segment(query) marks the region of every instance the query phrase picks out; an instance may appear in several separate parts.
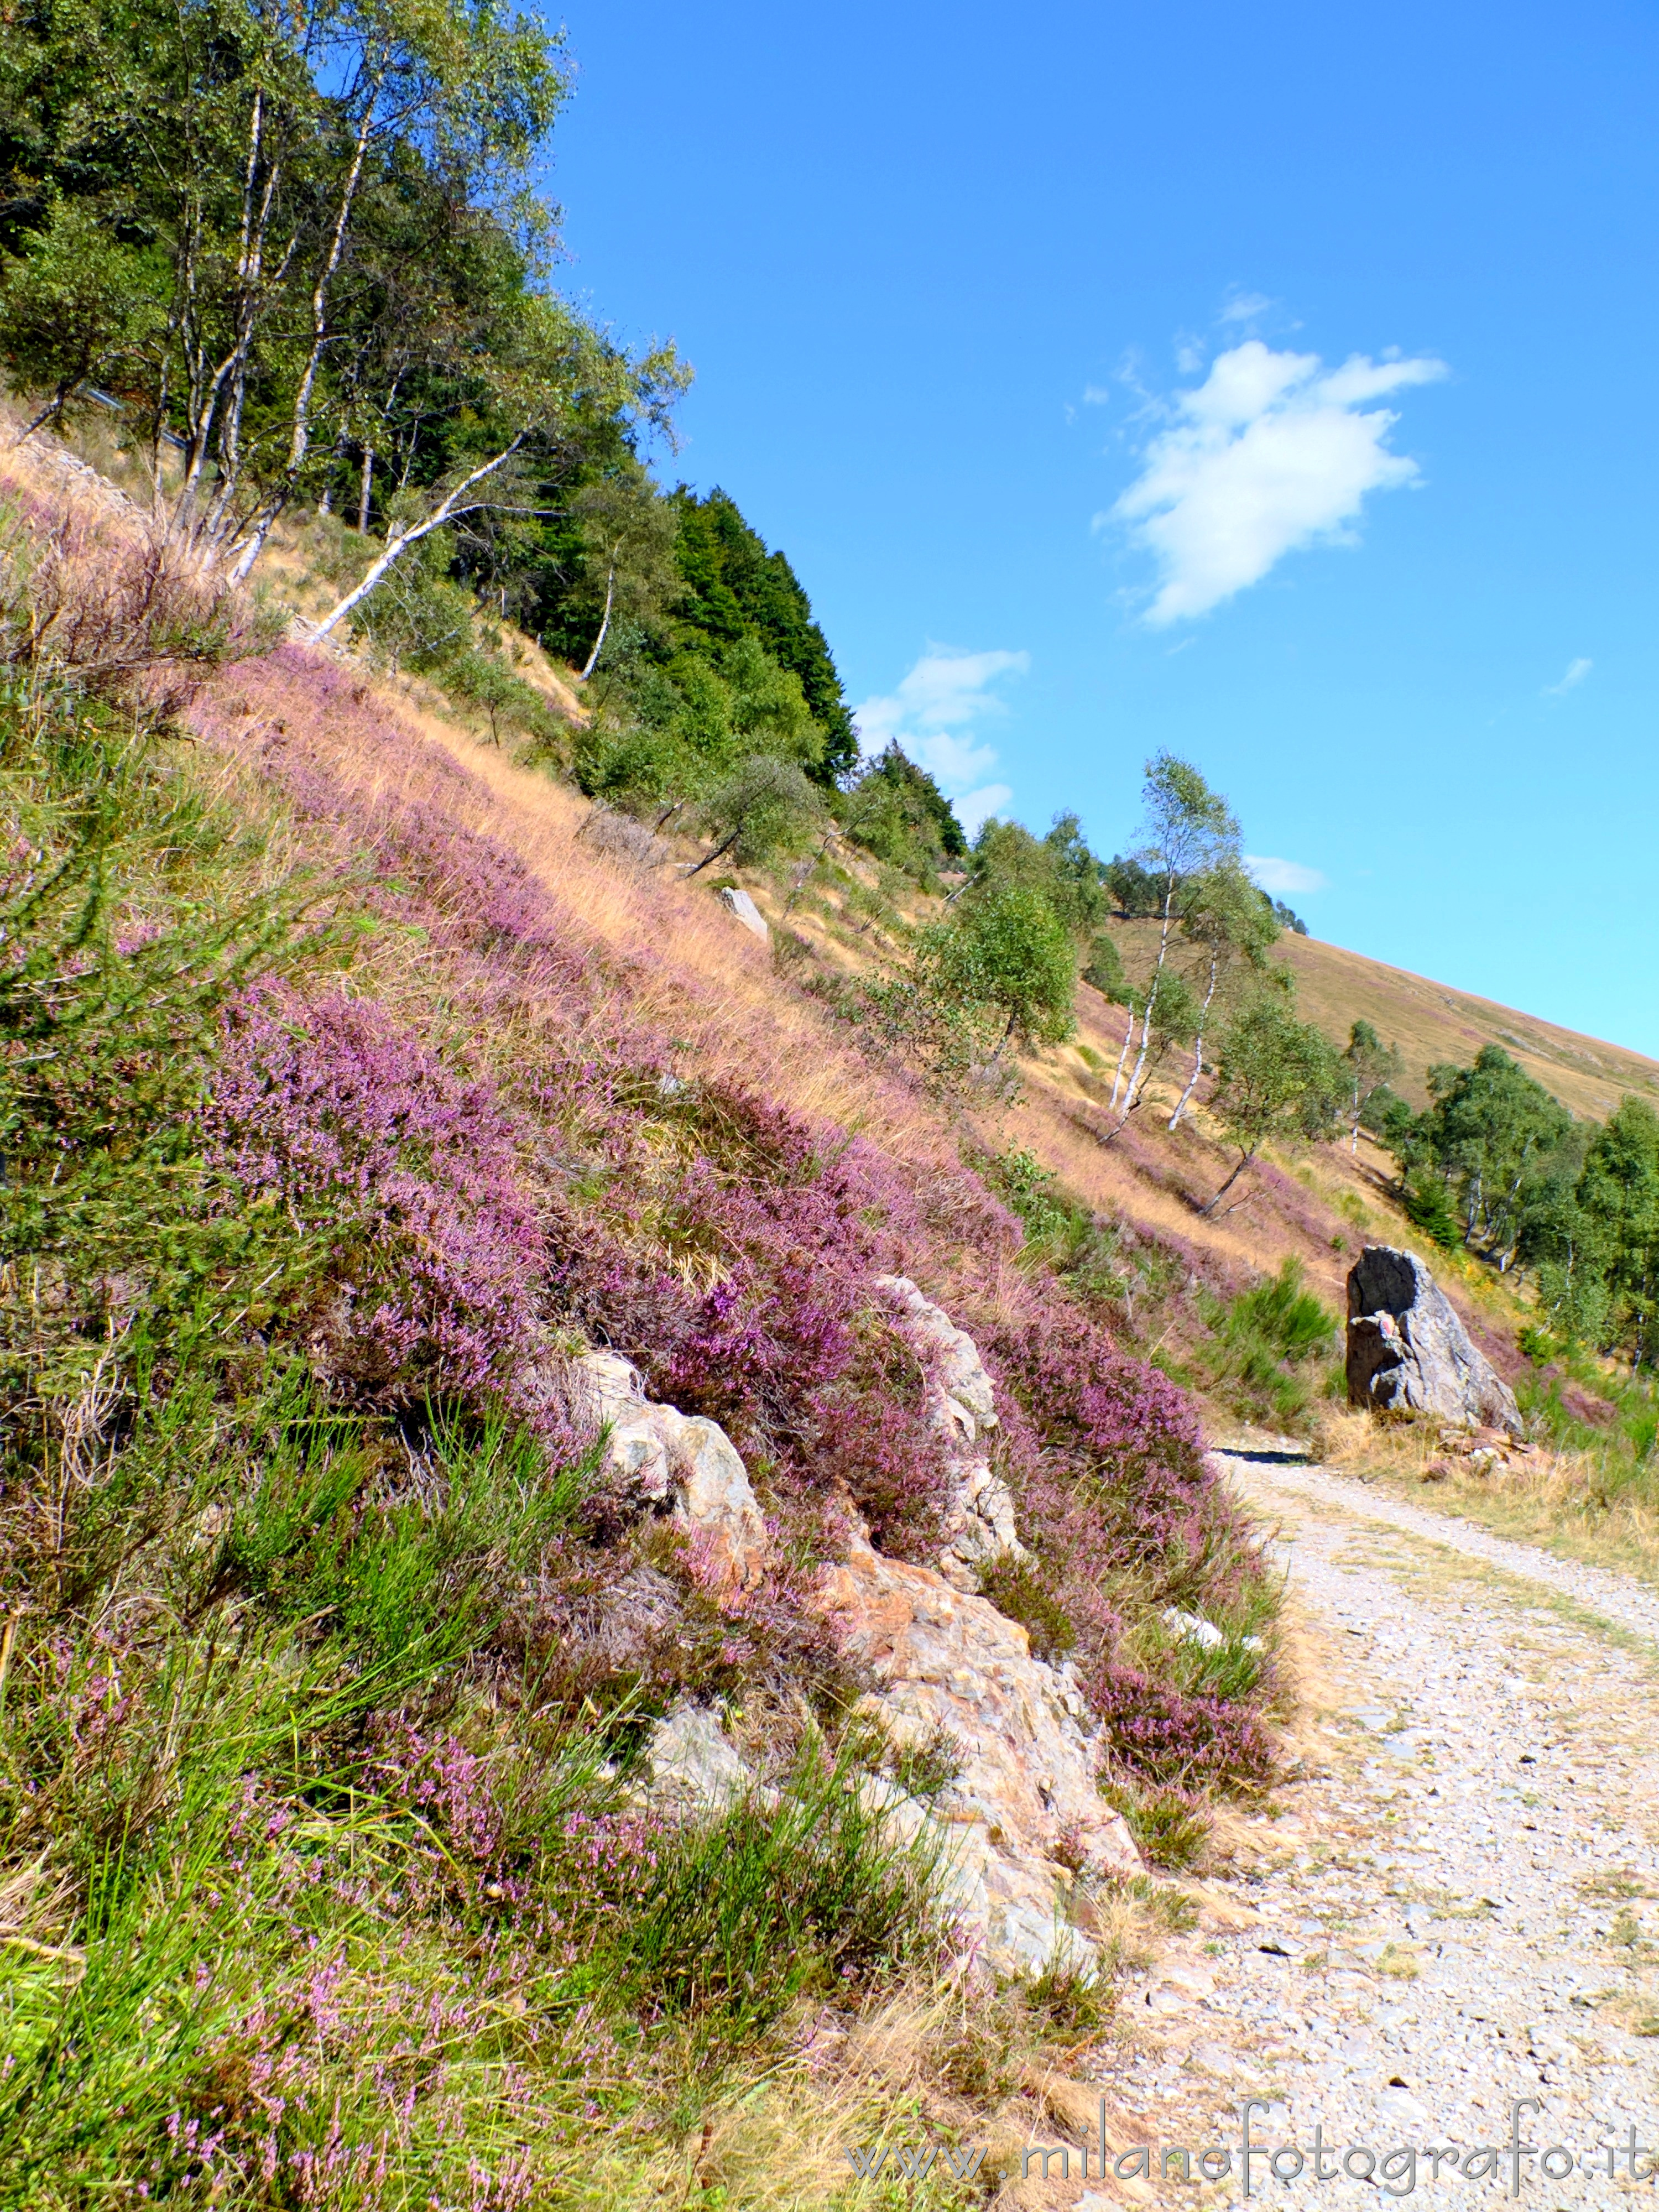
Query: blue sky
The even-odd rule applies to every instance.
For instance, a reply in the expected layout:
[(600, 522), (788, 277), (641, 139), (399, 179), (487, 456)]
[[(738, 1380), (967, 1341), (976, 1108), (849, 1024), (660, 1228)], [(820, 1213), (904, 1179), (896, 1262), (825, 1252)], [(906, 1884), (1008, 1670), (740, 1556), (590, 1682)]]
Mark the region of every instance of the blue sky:
[(698, 370), (672, 474), (726, 489), (802, 576), (870, 737), (898, 733), (969, 806), (996, 805), (1038, 829), (1068, 805), (1105, 854), (1131, 839), (1142, 761), (1164, 745), (1196, 761), (1236, 804), (1250, 852), (1320, 936), (1659, 1056), (1654, 933), (1658, 545), (1659, 15), (1635, 5), (1402, 4), (1383, 13), (1301, 4), (889, 4), (803, 9), (723, 0), (704, 9), (572, 0), (567, 27), (580, 73), (551, 170), (571, 254), (560, 281), (625, 336), (672, 335)]

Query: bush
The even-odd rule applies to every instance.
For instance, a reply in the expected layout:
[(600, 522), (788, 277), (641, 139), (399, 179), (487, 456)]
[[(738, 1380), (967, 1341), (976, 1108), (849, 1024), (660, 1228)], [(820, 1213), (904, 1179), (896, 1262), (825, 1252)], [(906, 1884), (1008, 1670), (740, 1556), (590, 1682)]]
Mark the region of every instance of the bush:
[(929, 1899), (939, 1845), (924, 1836), (903, 1844), (850, 1763), (812, 1749), (776, 1797), (746, 1796), (715, 1821), (679, 1829), (652, 1826), (632, 1852), (580, 1868), (581, 1891), (571, 1907), (604, 1913), (600, 1970), (629, 2005), (648, 2017), (719, 2013), (726, 2035), (745, 2038), (769, 2024), (804, 1990), (827, 1995), (845, 1981), (879, 1977), (927, 1954), (941, 1936)]
[(1108, 1783), (1102, 1792), (1121, 1814), (1142, 1856), (1153, 1865), (1170, 1870), (1190, 1870), (1203, 1863), (1214, 1825), (1202, 1794), (1173, 1785), (1137, 1789)]
[(1213, 1334), (1211, 1341), (1199, 1347), (1194, 1364), (1206, 1384), (1244, 1415), (1289, 1424), (1306, 1413), (1313, 1395), (1308, 1371), (1329, 1359), (1339, 1342), (1338, 1318), (1304, 1286), (1301, 1264), (1291, 1257), (1282, 1263), (1279, 1274), (1237, 1296), (1229, 1305), (1214, 1299), (1200, 1300), (1200, 1310)]

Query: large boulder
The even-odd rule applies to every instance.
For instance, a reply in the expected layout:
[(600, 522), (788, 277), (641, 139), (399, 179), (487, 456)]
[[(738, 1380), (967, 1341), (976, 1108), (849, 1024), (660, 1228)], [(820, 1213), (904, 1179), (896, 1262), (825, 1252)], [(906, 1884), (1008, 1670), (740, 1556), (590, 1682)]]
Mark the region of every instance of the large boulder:
[[(952, 1903), (963, 1931), (988, 1966), (1003, 1974), (1035, 1975), (1056, 1964), (1091, 1971), (1097, 1954), (1088, 1932), (1087, 1882), (1145, 1872), (1124, 1821), (1103, 1799), (1097, 1783), (1101, 1749), (1085, 1702), (1069, 1674), (1032, 1657), (1027, 1632), (981, 1598), (955, 1589), (939, 1571), (882, 1557), (856, 1529), (846, 1560), (826, 1571), (817, 1601), (837, 1631), (843, 1654), (869, 1683), (862, 1708), (898, 1745), (948, 1744), (957, 1771), (931, 1808), (944, 1829)], [(1073, 1875), (1085, 1877), (1080, 1910)]]
[(589, 1419), (605, 1432), (605, 1465), (617, 1494), (641, 1510), (666, 1510), (690, 1535), (699, 1570), (711, 1583), (729, 1589), (750, 1589), (761, 1580), (767, 1544), (765, 1522), (742, 1459), (718, 1423), (646, 1399), (642, 1378), (631, 1362), (611, 1352), (591, 1352), (575, 1361), (576, 1395)]
[(1513, 1394), (1471, 1340), (1458, 1315), (1422, 1262), (1410, 1252), (1371, 1245), (1364, 1249), (1349, 1273), (1346, 1376), (1350, 1402), (1378, 1412), (1425, 1414), (1474, 1426), (1483, 1423), (1519, 1437), (1524, 1425)]
[(1017, 1536), (1012, 1495), (989, 1461), (989, 1439), (999, 1425), (993, 1386), (974, 1340), (906, 1276), (883, 1276), (874, 1281), (890, 1304), (896, 1322), (924, 1367), (929, 1422), (945, 1442), (952, 1482), (938, 1568), (957, 1589), (976, 1590), (979, 1566), (996, 1556), (1027, 1557)]

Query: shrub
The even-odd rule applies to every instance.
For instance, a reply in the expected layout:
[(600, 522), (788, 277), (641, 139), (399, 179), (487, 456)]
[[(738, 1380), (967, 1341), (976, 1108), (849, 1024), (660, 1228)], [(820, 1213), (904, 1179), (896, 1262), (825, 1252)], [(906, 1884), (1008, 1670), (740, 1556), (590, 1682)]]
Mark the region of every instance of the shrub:
[(855, 1765), (810, 1747), (795, 1773), (776, 1797), (744, 1796), (715, 1821), (642, 1833), (633, 1850), (580, 1870), (583, 1900), (605, 1911), (604, 1971), (629, 2003), (649, 2015), (721, 2013), (727, 2034), (746, 2035), (768, 2024), (800, 1992), (886, 1973), (938, 1947), (942, 1933), (928, 1900), (939, 1847), (922, 1835), (907, 1844), (895, 1834), (890, 1816), (860, 1788)]
[(1274, 1764), (1271, 1743), (1260, 1717), (1248, 1707), (1215, 1696), (1187, 1694), (1136, 1669), (1106, 1663), (1091, 1669), (1086, 1680), (1091, 1701), (1103, 1718), (1111, 1749), (1130, 1769), (1157, 1782), (1190, 1789), (1211, 1783), (1260, 1785), (1269, 1778)]
[(1196, 1361), (1206, 1383), (1244, 1414), (1290, 1423), (1306, 1413), (1312, 1395), (1305, 1370), (1333, 1353), (1340, 1328), (1335, 1316), (1304, 1287), (1300, 1262), (1287, 1258), (1278, 1274), (1239, 1294), (1228, 1304), (1206, 1297), (1200, 1307), (1212, 1332), (1212, 1341), (1200, 1346)]
[(427, 1392), (458, 1393), (474, 1401), (509, 1389), (538, 1332), (533, 1289), (548, 1266), (542, 1231), (519, 1168), (520, 1127), (489, 1083), (460, 1076), (375, 1007), (336, 994), (307, 1000), (291, 988), (268, 986), (244, 997), (226, 1016), (220, 1068), (198, 1117), (208, 1160), (234, 1183), (243, 1205), (276, 1204), (304, 1229), (327, 1228), (331, 1261), (307, 1311), (291, 1316), (323, 1341), (330, 1371), (383, 1399), (417, 1403)]
[(1151, 1863), (1170, 1870), (1189, 1870), (1202, 1863), (1212, 1831), (1212, 1821), (1202, 1795), (1189, 1789), (1170, 1786), (1133, 1789), (1109, 1784), (1103, 1793), (1122, 1815), (1138, 1847)]

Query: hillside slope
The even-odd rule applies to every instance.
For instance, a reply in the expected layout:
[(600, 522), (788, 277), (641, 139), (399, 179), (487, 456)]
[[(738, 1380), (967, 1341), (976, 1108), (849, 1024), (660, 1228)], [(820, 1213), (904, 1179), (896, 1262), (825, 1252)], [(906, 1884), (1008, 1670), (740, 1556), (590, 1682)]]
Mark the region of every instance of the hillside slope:
[(1401, 1092), (1419, 1107), (1426, 1102), (1425, 1070), (1436, 1061), (1467, 1064), (1486, 1043), (1500, 1045), (1534, 1079), (1578, 1116), (1604, 1121), (1625, 1094), (1651, 1097), (1659, 1093), (1659, 1062), (1623, 1047), (1597, 1040), (1322, 941), (1286, 934), (1278, 950), (1297, 976), (1300, 1007), (1334, 1036), (1345, 1036), (1354, 1019), (1369, 1019), (1385, 1042), (1398, 1042), (1407, 1064)]

